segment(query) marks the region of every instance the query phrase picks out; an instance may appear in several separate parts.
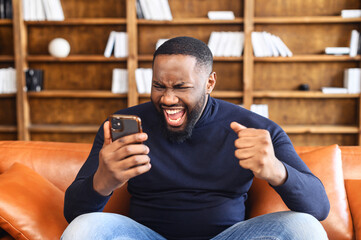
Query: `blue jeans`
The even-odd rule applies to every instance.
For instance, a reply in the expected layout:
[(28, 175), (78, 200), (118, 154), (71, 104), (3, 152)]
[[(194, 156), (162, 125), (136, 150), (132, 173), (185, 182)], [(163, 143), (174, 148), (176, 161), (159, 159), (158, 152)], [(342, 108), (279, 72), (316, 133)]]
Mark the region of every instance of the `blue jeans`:
[[(289, 212), (280, 212), (268, 214), (237, 223), (216, 236), (211, 240), (238, 239), (277, 240), (321, 240), (328, 239), (325, 231), (319, 221), (310, 215), (302, 213)], [(73, 220), (64, 232), (60, 240), (82, 240), (86, 239), (99, 240), (165, 240), (161, 235), (127, 217), (118, 214), (97, 212), (82, 215)]]

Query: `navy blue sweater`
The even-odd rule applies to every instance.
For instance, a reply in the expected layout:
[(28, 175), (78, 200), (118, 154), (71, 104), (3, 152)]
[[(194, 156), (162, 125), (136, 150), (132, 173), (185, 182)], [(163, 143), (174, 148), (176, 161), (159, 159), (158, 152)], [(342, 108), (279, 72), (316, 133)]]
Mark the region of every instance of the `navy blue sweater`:
[[(291, 210), (308, 213), (321, 220), (327, 217), (329, 210), (329, 202), (323, 186), (319, 179), (314, 176), (296, 153), (287, 135), (278, 125), (271, 121), (236, 105), (210, 97), (203, 113), (195, 127), (191, 138), (182, 143), (171, 143), (162, 134), (160, 127), (160, 120), (155, 108), (150, 102), (116, 112), (116, 113), (138, 115), (142, 120), (142, 128), (148, 135), (148, 139), (145, 143), (150, 149), (150, 156), (152, 167), (149, 172), (129, 180), (128, 189), (131, 195), (130, 212), (131, 218), (147, 226), (169, 239), (209, 239), (234, 224), (245, 219), (245, 202), (247, 198), (247, 193), (252, 183), (253, 173), (240, 167), (234, 155), (235, 148), (234, 143), (237, 136), (230, 127), (230, 122), (235, 121), (249, 128), (265, 129), (270, 132), (276, 157), (284, 163), (288, 173), (288, 178), (284, 184), (274, 188), (280, 195), (285, 203)], [(93, 176), (98, 166), (98, 156), (103, 144), (103, 131), (101, 126), (95, 140), (90, 155), (78, 174), (75, 180), (66, 192), (64, 213), (69, 222), (79, 215), (88, 212), (102, 211), (109, 197), (103, 197), (93, 190)]]

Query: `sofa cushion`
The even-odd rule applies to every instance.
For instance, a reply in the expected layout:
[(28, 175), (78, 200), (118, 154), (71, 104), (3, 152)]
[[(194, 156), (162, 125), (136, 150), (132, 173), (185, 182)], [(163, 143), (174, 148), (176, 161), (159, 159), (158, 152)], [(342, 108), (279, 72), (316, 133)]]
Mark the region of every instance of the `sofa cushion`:
[[(350, 212), (346, 196), (342, 168), (341, 151), (337, 145), (332, 145), (332, 146), (320, 148), (316, 150), (299, 154), (301, 158), (315, 175), (321, 180), (325, 187), (330, 203), (331, 208), (328, 216), (325, 220), (321, 222), (327, 232), (329, 239), (341, 240), (352, 239), (353, 231)], [(273, 212), (289, 210), (275, 190), (265, 181), (261, 180), (255, 178), (251, 188), (249, 196), (250, 208), (249, 217), (253, 217)]]
[(28, 167), (20, 163), (16, 163), (0, 176), (0, 227), (6, 231), (16, 239), (59, 239), (67, 224), (63, 214), (64, 193), (47, 180)]
[(346, 180), (345, 182), (346, 190), (352, 215), (353, 222), (356, 236), (356, 239), (361, 239), (361, 191), (360, 193), (361, 185), (361, 179), (353, 180)]

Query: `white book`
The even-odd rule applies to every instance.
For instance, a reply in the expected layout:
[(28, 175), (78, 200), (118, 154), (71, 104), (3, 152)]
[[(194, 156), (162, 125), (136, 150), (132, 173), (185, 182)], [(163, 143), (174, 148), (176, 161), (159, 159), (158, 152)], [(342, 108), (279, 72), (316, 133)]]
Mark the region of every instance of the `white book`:
[(278, 51), (280, 55), (280, 56), (285, 57), (287, 57), (287, 53), (286, 48), (285, 50), (283, 46), (280, 42), (280, 39), (276, 36), (275, 35), (271, 35), (272, 40)]
[(341, 11), (341, 16), (344, 18), (357, 18), (361, 17), (361, 10), (359, 9), (346, 9)]
[(140, 0), (140, 2), (141, 8), (143, 12), (144, 18), (150, 20), (151, 18), (150, 8), (149, 8), (147, 0)]
[(238, 45), (236, 57), (241, 57), (243, 53), (244, 47), (244, 32), (237, 32), (236, 37), (237, 35), (237, 43)]
[(252, 44), (253, 48), (254, 56), (257, 57), (263, 57), (265, 56), (263, 48), (263, 41), (261, 37), (260, 36), (259, 32), (252, 32), (251, 37)]
[(215, 56), (217, 47), (220, 41), (220, 36), (219, 32), (211, 32), (208, 43), (208, 47), (209, 47), (213, 55), (214, 56)]
[(143, 74), (143, 78), (145, 90), (145, 93), (151, 93), (152, 81), (152, 75), (153, 77), (152, 69), (150, 68), (146, 68), (148, 69), (143, 69), (142, 74)]
[(269, 118), (268, 107), (268, 105), (266, 104), (252, 104), (250, 109), (251, 111), (256, 113), (266, 118)]
[(361, 91), (361, 69), (359, 68), (349, 68), (344, 71), (344, 86), (348, 91), (348, 93), (355, 94), (359, 94)]
[(0, 69), (0, 94), (4, 93), (4, 80), (3, 73), (3, 69)]
[(110, 57), (114, 47), (115, 43), (115, 39), (116, 33), (115, 31), (111, 31), (109, 35), (109, 36), (106, 46), (104, 53), (104, 56), (109, 58)]
[(152, 4), (151, 3), (152, 7), (151, 8), (153, 9), (154, 15), (154, 20), (165, 20), (165, 12), (163, 10), (163, 6), (162, 8), (161, 1), (159, 0), (151, 0)]
[(232, 48), (231, 49), (230, 56), (235, 57), (239, 57), (241, 46), (240, 47), (241, 42), (240, 44), (239, 33), (241, 32), (232, 32), (231, 39), (231, 44)]
[(48, 20), (52, 20), (53, 18), (51, 9), (50, 5), (49, 0), (42, 0), (44, 10), (46, 19)]
[(121, 74), (121, 80), (122, 78), (120, 89), (120, 93), (127, 93), (129, 88), (128, 77), (128, 70), (126, 69), (122, 69)]
[(326, 54), (335, 55), (342, 55), (349, 54), (350, 52), (350, 48), (348, 47), (327, 47), (325, 48), (325, 52)]
[(29, 5), (30, 9), (29, 14), (29, 19), (30, 21), (34, 21), (37, 20), (36, 15), (36, 4), (34, 0), (29, 0)]
[(17, 87), (16, 82), (17, 84), (16, 79), (16, 70), (13, 68), (11, 68), (11, 76), (12, 86), (11, 91), (12, 93), (16, 93), (17, 91)]
[(276, 57), (280, 56), (279, 55), (279, 53), (277, 49), (277, 48), (272, 40), (271, 34), (267, 32), (263, 32), (262, 35), (263, 33), (264, 38), (266, 41), (269, 48), (271, 52), (271, 56)]
[(43, 21), (46, 20), (45, 12), (44, 7), (42, 1), (43, 0), (36, 0), (37, 5), (36, 9), (37, 7), (36, 11), (37, 9), (37, 18), (39, 21)]
[(112, 93), (119, 93), (117, 94), (127, 93), (128, 91), (128, 80), (127, 70), (125, 69), (121, 69), (115, 68), (114, 70), (113, 68), (112, 83), (112, 90), (111, 88)]
[(234, 15), (233, 11), (209, 11), (207, 15), (210, 20), (231, 20), (235, 19), (235, 15)]
[(124, 57), (128, 56), (128, 40), (127, 33), (123, 32), (116, 32), (115, 35), (114, 53), (114, 56), (117, 58)]
[(352, 30), (351, 32), (350, 47), (350, 51), (349, 56), (351, 57), (355, 57), (357, 54), (359, 42), (359, 38), (360, 34), (357, 30)]
[(262, 38), (264, 47), (264, 52), (266, 57), (271, 57), (273, 56), (273, 52), (272, 45), (269, 40), (267, 36), (267, 33), (266, 32), (263, 32), (259, 33)]
[(326, 94), (343, 94), (348, 93), (347, 89), (346, 88), (332, 87), (322, 87), (322, 92)]
[(140, 94), (144, 94), (146, 90), (145, 89), (144, 81), (145, 82), (143, 79), (143, 68), (139, 68), (135, 70), (135, 77), (137, 88), (138, 93)]
[(164, 20), (171, 20), (173, 19), (171, 11), (168, 0), (160, 0), (161, 5), (164, 18)]
[(64, 19), (64, 15), (62, 7), (60, 0), (53, 0), (55, 6), (56, 12), (56, 20), (63, 21)]
[(146, 0), (147, 4), (150, 14), (150, 19), (153, 20), (159, 20), (157, 15), (158, 15), (158, 10), (155, 4), (158, 0)]
[(293, 54), (287, 46), (280, 38), (280, 37), (277, 36), (278, 40), (279, 38), (280, 45), (281, 43), (283, 47), (286, 51), (288, 57), (292, 57), (293, 55)]
[(220, 32), (220, 38), (218, 46), (217, 45), (215, 56), (224, 56), (226, 47), (227, 47), (228, 37), (228, 33), (224, 31)]
[(226, 41), (225, 43), (223, 56), (227, 57), (231, 57), (233, 52), (235, 48), (235, 37), (234, 32), (225, 32)]
[(156, 45), (155, 49), (158, 49), (162, 44), (168, 40), (170, 39), (158, 39)]

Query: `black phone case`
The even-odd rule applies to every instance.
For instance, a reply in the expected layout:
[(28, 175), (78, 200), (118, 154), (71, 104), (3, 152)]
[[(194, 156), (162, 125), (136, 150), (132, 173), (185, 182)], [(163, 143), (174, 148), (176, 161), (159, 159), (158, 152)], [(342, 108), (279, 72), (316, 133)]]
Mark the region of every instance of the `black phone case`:
[(111, 117), (110, 117), (111, 131), (112, 140), (114, 141), (117, 139), (121, 138), (121, 137), (136, 133), (141, 132), (141, 128), (139, 119), (138, 121), (134, 118)]

